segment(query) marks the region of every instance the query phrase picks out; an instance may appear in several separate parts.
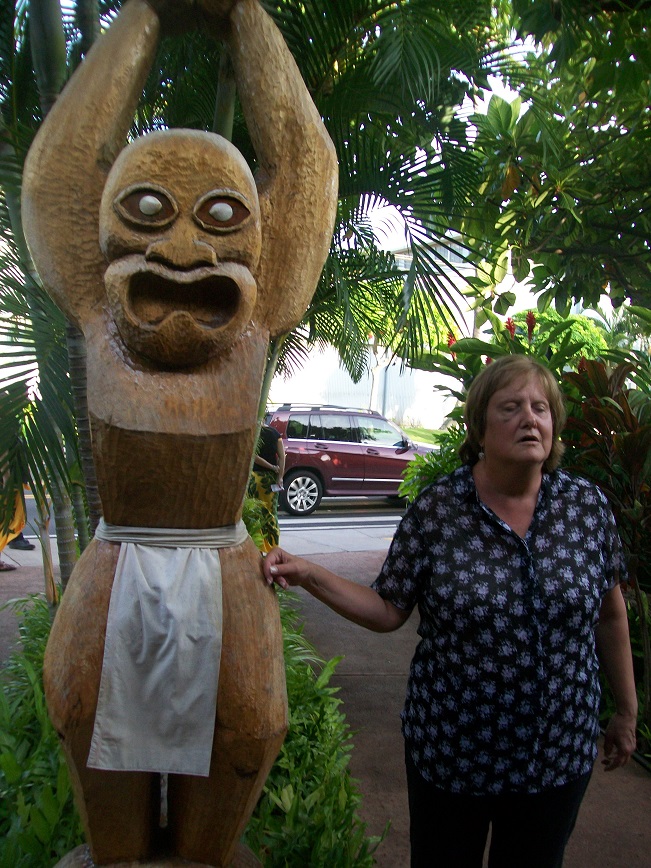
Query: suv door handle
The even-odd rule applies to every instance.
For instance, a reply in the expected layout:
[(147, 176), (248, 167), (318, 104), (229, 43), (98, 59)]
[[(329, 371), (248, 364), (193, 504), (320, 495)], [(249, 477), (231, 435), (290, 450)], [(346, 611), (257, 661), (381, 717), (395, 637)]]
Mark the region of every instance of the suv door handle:
[(321, 443), (315, 443), (315, 449), (327, 451), (329, 447), (325, 444)]
[(373, 448), (367, 447), (366, 452), (367, 454), (374, 455), (380, 455), (380, 454), (379, 450)]

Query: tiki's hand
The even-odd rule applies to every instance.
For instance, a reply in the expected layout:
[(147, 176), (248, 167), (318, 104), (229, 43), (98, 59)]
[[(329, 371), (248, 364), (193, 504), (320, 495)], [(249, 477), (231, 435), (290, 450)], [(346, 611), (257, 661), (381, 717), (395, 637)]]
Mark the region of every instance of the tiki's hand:
[(240, 0), (195, 0), (195, 4), (198, 14), (210, 31), (214, 34), (219, 34), (225, 31), (228, 25), (231, 12)]
[(147, 0), (148, 4), (154, 9), (160, 19), (162, 32), (165, 35), (179, 34), (198, 28), (200, 20), (198, 14), (196, 0)]
[(190, 30), (207, 28), (211, 32), (218, 35), (224, 33), (228, 25), (230, 13), (239, 0), (146, 0), (159, 16), (161, 23), (162, 30), (165, 35), (182, 33)]

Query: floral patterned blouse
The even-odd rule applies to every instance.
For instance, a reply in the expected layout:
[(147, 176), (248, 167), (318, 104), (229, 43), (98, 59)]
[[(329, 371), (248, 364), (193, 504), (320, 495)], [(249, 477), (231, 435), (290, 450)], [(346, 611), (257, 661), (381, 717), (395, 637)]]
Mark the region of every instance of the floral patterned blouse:
[(373, 586), (381, 596), (405, 611), (419, 606), (421, 638), (412, 661), (402, 722), (407, 746), (423, 777), (445, 791), (472, 794), (538, 791), (562, 785), (590, 771), (595, 758), (600, 691), (594, 632), (604, 594), (623, 578), (623, 557), (614, 519), (603, 494), (594, 485), (561, 471), (545, 474), (531, 526), (524, 541), (478, 499), (470, 467), (464, 466), (428, 487), (409, 508), (396, 533), (380, 575)]

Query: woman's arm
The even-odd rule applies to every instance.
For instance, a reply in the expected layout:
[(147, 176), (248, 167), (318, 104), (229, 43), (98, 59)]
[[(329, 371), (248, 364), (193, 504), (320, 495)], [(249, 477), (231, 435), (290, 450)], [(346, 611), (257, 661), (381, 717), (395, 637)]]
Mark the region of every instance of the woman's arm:
[(254, 458), (254, 466), (258, 466), (270, 471), (277, 472), (278, 470), (278, 465), (273, 465), (257, 454)]
[(398, 608), (384, 599), (371, 587), (358, 584), (335, 574), (325, 568), (298, 557), (293, 556), (281, 549), (277, 548), (271, 551), (263, 561), (263, 571), (266, 581), (271, 585), (274, 581), (281, 587), (286, 589), (291, 586), (300, 586), (344, 618), (375, 632), (391, 632), (402, 626), (409, 617), (410, 612)]
[(608, 725), (605, 736), (605, 758), (603, 762), (608, 772), (625, 764), (636, 747), (636, 729), (638, 705), (634, 677), (626, 608), (620, 587), (616, 586), (606, 594), (601, 606), (599, 622), (596, 629), (596, 645), (599, 659), (615, 699), (616, 711)]
[(277, 442), (277, 450), (278, 466), (277, 481), (278, 485), (283, 485), (283, 479), (285, 471), (285, 465), (286, 461), (284, 444), (282, 438), (279, 438)]

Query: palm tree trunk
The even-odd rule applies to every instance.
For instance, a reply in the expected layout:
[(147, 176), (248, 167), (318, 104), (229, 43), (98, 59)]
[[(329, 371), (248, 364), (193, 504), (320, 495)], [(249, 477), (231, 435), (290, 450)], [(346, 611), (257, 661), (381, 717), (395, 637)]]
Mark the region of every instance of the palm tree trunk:
[(61, 579), (62, 588), (64, 592), (73, 569), (77, 560), (77, 549), (71, 499), (65, 487), (61, 485), (55, 487), (56, 494), (53, 498), (53, 506), (56, 522), (56, 536)]
[(70, 478), (70, 493), (73, 515), (79, 554), (84, 551), (90, 540), (87, 503), (84, 496), (85, 488), (83, 481), (83, 473), (81, 469), (77, 451), (68, 450), (66, 443), (66, 461)]
[(81, 33), (81, 52), (85, 56), (94, 42), (100, 34), (99, 13), (99, 4), (98, 0), (77, 0), (76, 9), (76, 21)]
[(286, 339), (286, 335), (282, 335), (270, 342), (269, 352), (262, 385), (258, 411), (258, 421), (262, 420), (266, 411), (266, 408), (271, 385), (276, 369), (281, 350)]
[(214, 132), (232, 142), (236, 91), (234, 72), (230, 55), (225, 45), (222, 49), (218, 74), (218, 82), (215, 109), (212, 128)]
[(37, 512), (36, 522), (43, 560), (45, 588), (45, 595), (52, 616), (59, 601), (59, 592), (54, 573), (53, 560), (49, 533), (50, 513), (48, 501), (44, 490), (33, 487), (32, 491)]
[(102, 510), (92, 452), (92, 446), (87, 399), (86, 364), (86, 353), (85, 340), (79, 330), (69, 322), (66, 332), (70, 376), (79, 441), (79, 451), (82, 473), (85, 481), (86, 499), (88, 506), (91, 535), (95, 532)]
[(66, 58), (66, 44), (61, 13), (60, 0), (30, 0), (29, 13), (29, 25), (33, 64), (37, 82), (42, 113), (44, 118), (57, 98), (65, 81), (67, 73)]
[(72, 490), (72, 499), (79, 552), (83, 552), (90, 542), (89, 528), (87, 518), (86, 504), (84, 496), (84, 490), (81, 485), (73, 483)]

